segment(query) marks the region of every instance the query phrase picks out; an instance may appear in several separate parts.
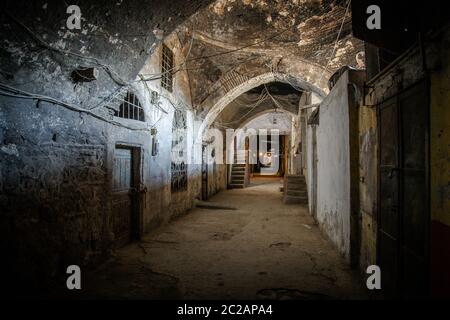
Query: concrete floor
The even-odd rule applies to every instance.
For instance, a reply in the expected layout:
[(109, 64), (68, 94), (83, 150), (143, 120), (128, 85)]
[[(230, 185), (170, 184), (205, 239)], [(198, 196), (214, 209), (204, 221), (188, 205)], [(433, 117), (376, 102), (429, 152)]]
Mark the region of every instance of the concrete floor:
[(249, 188), (229, 190), (219, 193), (209, 201), (212, 205), (236, 207), (236, 210), (196, 208), (180, 218), (148, 235), (141, 241), (118, 250), (114, 259), (89, 276), (83, 290), (89, 297), (126, 299), (131, 298), (166, 299), (171, 298), (198, 299), (335, 299), (361, 298), (366, 295), (362, 287), (363, 281), (349, 269), (330, 243), (323, 236), (308, 213), (306, 205), (283, 205), (280, 189), (281, 182), (280, 178), (256, 178)]

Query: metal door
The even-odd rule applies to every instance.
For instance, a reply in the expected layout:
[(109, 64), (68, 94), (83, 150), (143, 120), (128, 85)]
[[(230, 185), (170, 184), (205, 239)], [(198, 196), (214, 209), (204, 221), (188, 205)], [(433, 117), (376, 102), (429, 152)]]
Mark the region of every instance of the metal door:
[(427, 160), (428, 156), (428, 108), (427, 87), (426, 83), (422, 82), (383, 103), (379, 109), (379, 139), (380, 143), (379, 158), (380, 162), (379, 177), (378, 255), (382, 276), (382, 290), (386, 298), (402, 297), (407, 298), (418, 298), (427, 293), (427, 280), (428, 226), (429, 221)]

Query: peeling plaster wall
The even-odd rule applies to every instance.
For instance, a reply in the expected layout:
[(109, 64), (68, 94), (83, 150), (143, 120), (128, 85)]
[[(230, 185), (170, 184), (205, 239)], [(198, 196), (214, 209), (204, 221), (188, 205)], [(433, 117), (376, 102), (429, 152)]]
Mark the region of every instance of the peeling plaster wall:
[[(1, 99), (0, 108), (5, 115), (6, 126), (2, 126), (3, 136), (0, 155), (2, 178), (1, 201), (1, 247), (7, 259), (2, 266), (12, 274), (22, 275), (22, 278), (14, 278), (18, 287), (23, 280), (29, 285), (28, 289), (41, 286), (48, 287), (47, 278), (61, 275), (65, 266), (75, 263), (85, 264), (97, 261), (107, 254), (112, 242), (108, 212), (108, 191), (107, 158), (109, 128), (101, 121), (75, 113), (48, 103), (41, 103), (39, 108), (29, 105), (28, 101), (9, 99)], [(29, 260), (37, 263), (30, 264)]]
[[(189, 81), (189, 77), (186, 71), (181, 71), (173, 74), (173, 91), (170, 92), (162, 88), (160, 79), (139, 84), (138, 89), (142, 96), (146, 96), (146, 103), (149, 107), (148, 112), (150, 121), (148, 125), (157, 129), (156, 138), (159, 142), (160, 150), (159, 154), (151, 159), (149, 170), (150, 177), (147, 204), (148, 212), (146, 231), (180, 214), (193, 207), (193, 200), (200, 194), (200, 166), (193, 161), (200, 156), (194, 153), (199, 151), (194, 148), (194, 115), (191, 108), (191, 101)], [(187, 120), (187, 155), (191, 163), (188, 167), (188, 190), (184, 192), (171, 193), (171, 147), (172, 125), (175, 108), (180, 108), (186, 110)], [(146, 78), (150, 77), (161, 72), (162, 45), (156, 48), (154, 53), (147, 61), (139, 74)], [(182, 64), (185, 59), (185, 47), (174, 33), (163, 41), (174, 52), (174, 62), (176, 66)], [(158, 94), (160, 101), (160, 109), (151, 104), (151, 94), (152, 90)], [(147, 141), (151, 141), (149, 136)]]
[[(329, 94), (320, 104), (319, 115), (319, 124), (316, 128), (317, 140), (317, 208), (316, 218), (320, 227), (336, 246), (338, 250), (352, 266), (356, 263), (359, 233), (358, 212), (359, 203), (358, 168), (358, 126), (357, 107), (356, 103), (359, 89), (364, 79), (364, 71), (347, 71), (340, 78)], [(307, 154), (312, 154), (312, 144), (308, 144)], [(309, 188), (316, 182), (309, 179)]]
[(317, 148), (318, 162), (317, 201), (317, 220), (321, 228), (336, 246), (341, 254), (348, 260), (350, 259), (350, 166), (349, 115), (349, 105), (347, 89), (348, 80), (348, 74), (346, 71), (341, 77), (330, 93), (322, 102), (320, 108), (320, 124), (317, 128)]
[[(13, 78), (8, 81), (11, 85), (18, 84), (23, 89), (42, 94), (46, 94), (83, 107), (95, 106), (119, 86), (118, 82), (131, 82), (156, 47), (159, 38), (170, 34), (174, 28), (211, 0), (193, 0), (186, 6), (185, 1), (174, 1), (169, 5), (166, 1), (158, 0), (150, 2), (131, 0), (116, 2), (104, 0), (95, 1), (81, 0), (74, 2), (80, 7), (82, 16), (81, 30), (67, 30), (66, 21), (69, 16), (66, 12), (67, 6), (64, 2), (39, 0), (34, 1), (14, 0), (2, 4), (3, 9), (0, 16), (2, 44), (0, 54), (2, 61), (2, 81), (7, 81), (10, 74)], [(99, 66), (99, 77), (96, 82), (73, 85), (69, 74), (77, 67), (91, 66)], [(45, 42), (54, 49), (50, 50), (39, 42), (36, 37)], [(24, 28), (31, 29), (33, 36)], [(66, 50), (63, 53), (57, 50)]]

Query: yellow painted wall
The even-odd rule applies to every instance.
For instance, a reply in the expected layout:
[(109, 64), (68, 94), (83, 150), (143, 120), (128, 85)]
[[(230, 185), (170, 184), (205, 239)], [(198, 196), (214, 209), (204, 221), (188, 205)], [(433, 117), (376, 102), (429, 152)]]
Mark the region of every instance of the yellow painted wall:
[(364, 271), (370, 265), (376, 264), (376, 242), (377, 228), (376, 224), (377, 204), (377, 128), (376, 109), (364, 106), (359, 107), (359, 149), (360, 153), (359, 158), (360, 186), (360, 203), (361, 225), (360, 265)]
[(431, 73), (431, 96), (430, 125), (431, 129), (430, 136), (430, 142), (431, 194), (431, 210), (432, 220), (438, 221), (446, 225), (450, 226), (450, 31), (447, 31), (440, 44), (441, 66), (437, 71)]

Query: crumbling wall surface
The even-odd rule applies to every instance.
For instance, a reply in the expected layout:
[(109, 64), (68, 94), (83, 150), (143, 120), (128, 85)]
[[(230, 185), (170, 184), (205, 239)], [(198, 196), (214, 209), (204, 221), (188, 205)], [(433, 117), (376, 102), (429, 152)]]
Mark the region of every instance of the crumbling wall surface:
[(1, 267), (15, 271), (9, 276), (21, 275), (23, 279), (13, 278), (17, 285), (22, 279), (31, 289), (34, 285), (41, 287), (47, 280), (63, 272), (63, 267), (75, 263), (94, 262), (107, 252), (111, 239), (107, 224), (108, 199), (107, 178), (107, 141), (106, 137), (107, 127), (104, 123), (91, 117), (85, 117), (52, 104), (41, 102), (38, 107), (30, 105), (28, 101), (4, 98), (0, 102), (0, 109), (4, 117), (2, 123), (2, 143), (0, 147), (0, 155), (2, 182), (1, 189), (1, 215), (0, 219), (1, 239), (1, 247), (5, 257)]
[[(193, 45), (192, 52), (194, 56), (207, 55), (209, 59), (192, 61), (189, 66), (195, 76), (193, 81), (194, 103), (206, 108), (216, 105), (208, 102), (222, 97), (215, 92), (232, 83), (245, 81), (245, 77), (252, 78), (271, 70), (302, 77), (306, 83), (327, 91), (326, 83), (329, 76), (342, 65), (358, 66), (356, 54), (364, 49), (363, 42), (352, 37), (351, 26), (351, 16), (344, 6), (331, 0), (315, 1), (275, 1), (255, 0), (251, 1), (217, 0), (190, 21), (196, 30), (195, 37), (197, 41)], [(214, 56), (218, 49), (223, 52), (236, 50), (235, 54)], [(340, 28), (345, 14), (346, 18), (341, 32)], [(336, 51), (335, 59), (327, 59)], [(340, 32), (339, 41), (336, 44), (336, 35)]]
[[(1, 37), (0, 55), (2, 62), (1, 82), (8, 81), (11, 85), (15, 84), (34, 93), (47, 94), (59, 99), (82, 106), (95, 106), (118, 87), (133, 80), (148, 58), (154, 51), (159, 40), (168, 35), (182, 22), (204, 5), (212, 1), (204, 0), (190, 1), (188, 6), (185, 1), (173, 1), (169, 4), (164, 0), (150, 1), (123, 1), (113, 2), (105, 0), (96, 1), (82, 0), (76, 3), (81, 11), (81, 29), (68, 29), (66, 23), (70, 15), (66, 13), (68, 6), (66, 2), (39, 0), (35, 1), (17, 0), (7, 0), (2, 6), (0, 20), (2, 27), (0, 33)], [(72, 84), (70, 74), (76, 67), (96, 66), (99, 70), (98, 81), (81, 86)]]
[(318, 172), (317, 189), (317, 220), (321, 228), (336, 246), (341, 254), (348, 260), (350, 256), (350, 175), (349, 106), (348, 91), (347, 87), (349, 79), (347, 71), (341, 77), (330, 93), (322, 102), (320, 106), (320, 123), (317, 129), (317, 151), (318, 163), (317, 168)]
[[(159, 151), (157, 156), (151, 156), (149, 150), (146, 154), (150, 159), (150, 166), (147, 173), (148, 177), (147, 184), (149, 188), (145, 197), (146, 206), (147, 210), (144, 211), (144, 230), (148, 231), (157, 226), (167, 222), (171, 219), (184, 213), (193, 206), (195, 198), (199, 196), (201, 188), (201, 167), (195, 160), (202, 157), (198, 153), (202, 151), (194, 148), (193, 142), (195, 134), (196, 120), (192, 108), (190, 89), (190, 79), (186, 70), (181, 70), (173, 74), (173, 86), (172, 91), (162, 88), (159, 77), (153, 80), (138, 84), (137, 89), (145, 99), (145, 104), (149, 106), (147, 112), (148, 126), (157, 130), (156, 135), (148, 140), (156, 138), (159, 143)], [(185, 152), (188, 162), (188, 187), (186, 191), (171, 193), (172, 132), (175, 110), (179, 110), (185, 113), (187, 129), (185, 133), (186, 148)], [(172, 50), (176, 67), (182, 64), (186, 58), (185, 54), (189, 47), (189, 43), (181, 41), (177, 34), (173, 33), (164, 40), (164, 44)], [(151, 78), (161, 72), (162, 46), (160, 45), (155, 48), (154, 53), (145, 63), (139, 74), (144, 78)], [(152, 93), (157, 95), (157, 105), (152, 105)]]

